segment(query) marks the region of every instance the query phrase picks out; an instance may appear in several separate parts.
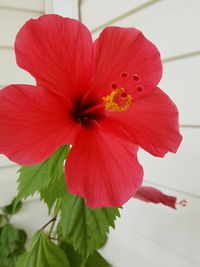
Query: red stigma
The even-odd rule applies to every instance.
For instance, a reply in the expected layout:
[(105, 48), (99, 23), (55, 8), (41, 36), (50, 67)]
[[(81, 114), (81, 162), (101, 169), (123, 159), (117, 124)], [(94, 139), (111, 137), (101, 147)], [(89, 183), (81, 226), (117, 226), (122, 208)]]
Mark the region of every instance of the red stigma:
[(138, 81), (139, 80), (139, 76), (136, 74), (133, 75), (133, 80), (136, 81)]
[(113, 89), (116, 89), (117, 88), (117, 84), (115, 83), (113, 83), (112, 86)]
[(124, 92), (122, 94), (121, 92), (121, 97), (124, 98), (128, 95), (126, 94), (128, 93)]
[(143, 90), (143, 89), (140, 85), (138, 88), (137, 86), (137, 91), (140, 92), (144, 91)]
[(125, 76), (126, 78), (128, 74), (126, 72), (122, 72), (124, 73), (121, 73), (121, 77), (125, 78)]

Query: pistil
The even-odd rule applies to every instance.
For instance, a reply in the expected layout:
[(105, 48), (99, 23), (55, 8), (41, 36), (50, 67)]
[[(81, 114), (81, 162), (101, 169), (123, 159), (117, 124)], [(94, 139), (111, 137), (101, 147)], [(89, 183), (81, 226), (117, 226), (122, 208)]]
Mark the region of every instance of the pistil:
[(90, 113), (98, 110), (102, 111), (104, 108), (104, 103), (103, 102), (99, 104), (89, 108), (83, 111), (82, 110), (82, 115), (86, 115)]

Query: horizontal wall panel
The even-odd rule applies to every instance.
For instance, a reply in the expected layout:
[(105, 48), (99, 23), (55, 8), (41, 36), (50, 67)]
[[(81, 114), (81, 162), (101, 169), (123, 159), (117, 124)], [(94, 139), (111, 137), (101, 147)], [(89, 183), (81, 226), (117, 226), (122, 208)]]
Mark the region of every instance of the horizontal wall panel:
[(144, 180), (169, 187), (178, 190), (199, 196), (200, 196), (199, 184), (200, 174), (199, 176), (200, 150), (200, 128), (181, 128), (181, 132), (183, 136), (183, 140), (177, 154), (168, 153), (164, 158), (160, 158), (154, 157), (149, 154), (141, 149), (139, 154), (139, 158), (140, 162), (144, 168)]
[(100, 252), (105, 259), (114, 267), (134, 267), (132, 266), (141, 267), (160, 267), (157, 265), (155, 265), (155, 263), (147, 258), (136, 251), (134, 251), (133, 244), (133, 242), (131, 241), (126, 242), (127, 238), (127, 236), (130, 240), (130, 236), (138, 241), (137, 235), (136, 238), (132, 232), (129, 236), (129, 232), (125, 229), (124, 231), (121, 226), (118, 230), (118, 226), (114, 232), (111, 228), (111, 230), (106, 246), (101, 249)]
[(15, 163), (11, 161), (5, 156), (1, 154), (0, 155), (0, 170), (1, 172), (1, 167), (8, 166), (10, 166), (11, 164), (11, 166), (15, 164)]
[[(199, 31), (200, 19), (199, 13), (200, 7), (200, 0), (169, 0), (167, 1), (161, 1), (143, 10), (116, 22), (112, 25), (124, 27), (134, 27), (140, 29), (145, 35), (148, 38), (157, 45), (161, 53), (162, 57), (169, 57), (181, 54), (199, 50), (200, 44), (200, 39), (197, 33)], [(94, 38), (98, 37), (99, 32), (94, 34)], [(93, 19), (95, 22), (95, 12), (93, 12)], [(108, 9), (112, 10), (111, 8)]]
[(41, 13), (43, 12), (31, 12), (20, 10), (10, 10), (6, 8), (0, 8), (0, 26), (1, 24), (0, 31), (0, 47), (5, 46), (13, 47), (14, 43), (15, 37), (20, 28), (24, 25), (25, 22), (31, 18), (36, 18), (43, 14)]
[(163, 65), (163, 76), (159, 85), (171, 98), (176, 104), (179, 110), (180, 118), (180, 123), (184, 125), (200, 125), (200, 106), (199, 102), (200, 96), (200, 56), (196, 56), (190, 58), (169, 62)]
[[(148, 2), (152, 2), (153, 1), (143, 0), (108, 0), (84, 0), (82, 1), (81, 10), (81, 18), (83, 23), (87, 25), (90, 29), (93, 29), (105, 23), (110, 20), (123, 14), (135, 8)], [(98, 11), (98, 14), (97, 12), (93, 11)]]
[[(0, 206), (8, 205), (17, 194), (17, 190), (18, 184), (17, 182), (19, 175), (18, 171), (20, 168), (21, 167), (15, 164), (11, 164), (13, 165), (3, 167), (0, 165)], [(34, 201), (39, 199), (39, 194), (34, 194), (33, 196), (29, 196), (28, 199), (28, 201)], [(2, 159), (0, 155), (0, 163), (2, 162)]]
[(200, 215), (199, 211), (200, 199), (172, 191), (167, 191), (163, 188), (158, 188), (170, 195), (176, 195), (180, 199), (185, 199), (189, 202), (187, 207), (179, 207), (175, 210), (165, 206), (152, 204), (133, 199), (126, 204), (121, 212), (121, 218), (117, 220), (116, 230), (111, 230), (108, 243), (102, 250), (104, 256), (108, 258), (113, 264), (113, 266), (118, 267), (124, 266), (129, 267), (136, 266), (145, 267), (150, 265), (146, 264), (149, 262), (151, 266), (174, 267), (198, 267), (200, 264), (200, 256), (199, 252), (200, 242), (199, 217)]
[(0, 8), (3, 7), (7, 7), (20, 9), (28, 9), (36, 11), (44, 11), (45, 5), (44, 7), (44, 2), (45, 0), (13, 0), (0, 0)]
[[(23, 204), (22, 208), (19, 213), (18, 213), (12, 217), (11, 223), (15, 225), (15, 227), (24, 229), (28, 234), (28, 243), (30, 243), (30, 239), (35, 233), (38, 230), (43, 226), (51, 219), (48, 215), (48, 209), (46, 205), (44, 202), (37, 200), (27, 200), (29, 201), (24, 201)], [(48, 230), (50, 225), (45, 229)]]
[(12, 201), (13, 197), (15, 197), (17, 193), (17, 176), (18, 178), (17, 172), (19, 168), (19, 167), (14, 165), (11, 167), (12, 166), (8, 167), (0, 168), (0, 206), (2, 206), (6, 205)]
[(35, 83), (33, 77), (27, 72), (18, 67), (16, 63), (14, 51), (13, 49), (1, 49), (0, 47), (0, 74), (1, 72), (0, 79), (0, 84), (3, 85), (7, 85), (13, 83), (18, 83), (25, 84), (25, 83), (29, 84), (33, 84)]

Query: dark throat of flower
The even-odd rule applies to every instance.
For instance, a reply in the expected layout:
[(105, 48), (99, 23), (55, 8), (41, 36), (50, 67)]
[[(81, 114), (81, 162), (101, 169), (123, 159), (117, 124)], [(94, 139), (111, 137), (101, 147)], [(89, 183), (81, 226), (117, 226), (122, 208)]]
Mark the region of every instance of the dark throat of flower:
[(83, 127), (90, 128), (95, 124), (101, 120), (104, 116), (103, 112), (104, 110), (104, 102), (100, 103), (95, 99), (89, 98), (91, 99), (87, 99), (87, 101), (82, 101), (82, 97), (80, 97), (76, 99), (73, 106), (72, 117), (76, 122), (81, 124)]

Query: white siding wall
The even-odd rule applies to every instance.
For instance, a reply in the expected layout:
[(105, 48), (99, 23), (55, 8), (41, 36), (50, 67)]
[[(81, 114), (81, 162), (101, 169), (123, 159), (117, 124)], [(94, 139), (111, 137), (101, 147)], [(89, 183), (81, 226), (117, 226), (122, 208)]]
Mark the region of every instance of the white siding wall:
[[(181, 55), (184, 59), (168, 61), (164, 65), (164, 74), (160, 87), (169, 94), (176, 103), (180, 111), (181, 131), (184, 137), (182, 145), (179, 151), (176, 155), (169, 154), (165, 159), (154, 158), (141, 150), (140, 159), (145, 170), (145, 183), (157, 186), (167, 193), (178, 196), (179, 199), (187, 199), (189, 203), (187, 208), (179, 208), (176, 212), (166, 207), (148, 204), (133, 200), (129, 201), (125, 206), (122, 213), (122, 219), (118, 220), (117, 230), (111, 232), (110, 239), (106, 247), (102, 250), (105, 256), (112, 262), (114, 267), (153, 267), (157, 266), (166, 267), (195, 267), (200, 266), (200, 178), (199, 170), (200, 154), (200, 112), (199, 103), (200, 95), (199, 91), (200, 81), (200, 38), (199, 34), (200, 16), (200, 0), (154, 0), (150, 1), (144, 0), (82, 0), (81, 11), (81, 19), (93, 32), (94, 39), (98, 36), (100, 30), (105, 24), (137, 27), (158, 46), (164, 59)], [(26, 20), (30, 18), (36, 18), (45, 12), (44, 0), (0, 0), (0, 87), (13, 83), (34, 83), (33, 79), (25, 72), (16, 66), (13, 48), (13, 44), (16, 33)], [(30, 235), (48, 220), (46, 207), (35, 198), (26, 202), (21, 212), (12, 219), (18, 226), (26, 228)], [(7, 204), (16, 193), (17, 166), (7, 160), (4, 156), (0, 156), (0, 206)], [(66, 0), (57, 0), (50, 2), (46, 1), (49, 13), (53, 7), (60, 13), (66, 11), (68, 15), (78, 16), (66, 9)], [(197, 56), (186, 57), (191, 53)]]

